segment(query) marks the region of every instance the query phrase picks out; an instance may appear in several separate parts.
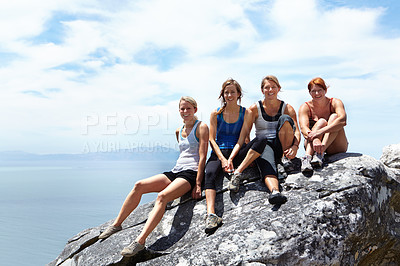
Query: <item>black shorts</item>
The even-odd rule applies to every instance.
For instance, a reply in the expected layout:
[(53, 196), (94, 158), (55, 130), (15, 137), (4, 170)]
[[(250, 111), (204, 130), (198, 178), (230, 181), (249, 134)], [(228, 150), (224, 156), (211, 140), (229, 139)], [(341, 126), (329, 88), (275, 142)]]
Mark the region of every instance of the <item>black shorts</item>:
[(192, 189), (196, 186), (197, 171), (189, 170), (185, 170), (175, 173), (174, 173), (171, 171), (162, 173), (167, 176), (167, 178), (171, 180), (171, 182), (175, 180), (177, 178), (182, 178), (190, 183)]

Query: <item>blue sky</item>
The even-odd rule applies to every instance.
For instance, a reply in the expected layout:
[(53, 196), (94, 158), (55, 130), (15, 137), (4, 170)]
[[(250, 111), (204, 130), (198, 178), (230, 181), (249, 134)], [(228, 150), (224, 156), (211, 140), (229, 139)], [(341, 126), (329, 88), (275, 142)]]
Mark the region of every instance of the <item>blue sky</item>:
[(222, 83), (229, 77), (235, 78), (244, 88), (243, 106), (248, 106), (262, 97), (259, 87), (260, 80), (267, 74), (276, 74), (282, 86), (281, 98), (297, 109), (309, 98), (306, 86), (310, 78), (322, 76), (330, 86), (327, 96), (340, 98), (344, 103), (349, 116), (346, 131), (350, 142), (349, 151), (363, 153), (379, 158), (384, 146), (399, 142), (400, 97), (400, 20), (398, 16), (400, 5), (398, 1), (286, 0), (274, 1), (240, 0), (204, 1), (163, 0), (129, 1), (55, 1), (45, 0), (38, 2), (17, 0), (0, 3), (0, 121), (2, 125), (0, 151), (23, 151), (37, 153), (74, 153), (131, 149), (160, 145), (176, 147), (173, 131), (181, 122), (177, 109), (180, 96), (191, 95), (198, 101), (200, 118), (208, 123), (210, 112), (219, 105), (217, 98)]

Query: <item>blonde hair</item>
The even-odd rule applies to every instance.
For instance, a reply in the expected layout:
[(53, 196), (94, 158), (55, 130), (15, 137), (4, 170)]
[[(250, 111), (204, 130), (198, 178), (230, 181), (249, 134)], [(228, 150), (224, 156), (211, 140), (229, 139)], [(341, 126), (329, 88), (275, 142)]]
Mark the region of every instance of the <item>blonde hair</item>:
[(219, 99), (221, 100), (221, 105), (222, 105), (220, 109), (217, 113), (218, 114), (220, 114), (225, 110), (226, 106), (226, 102), (224, 96), (225, 88), (229, 85), (234, 85), (239, 95), (238, 97), (239, 103), (240, 105), (242, 96), (242, 90), (240, 84), (235, 80), (231, 78), (229, 78), (223, 83), (222, 88), (220, 92), (220, 94), (218, 98)]
[[(182, 96), (179, 101), (179, 108), (180, 106), (181, 101), (185, 101), (189, 103), (196, 109), (197, 109), (197, 103), (194, 98), (193, 98), (189, 96)], [(194, 116), (195, 119), (198, 120), (197, 116)]]
[(275, 82), (278, 87), (281, 88), (281, 87), (278, 80), (276, 76), (272, 75), (267, 75), (269, 76), (264, 77), (261, 83), (261, 89), (263, 89), (264, 84), (266, 80)]

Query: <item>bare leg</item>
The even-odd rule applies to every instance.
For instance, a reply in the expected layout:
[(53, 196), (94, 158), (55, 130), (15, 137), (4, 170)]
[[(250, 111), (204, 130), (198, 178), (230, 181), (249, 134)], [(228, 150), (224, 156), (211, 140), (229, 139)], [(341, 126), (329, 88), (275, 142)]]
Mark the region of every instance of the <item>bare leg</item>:
[[(312, 144), (312, 152), (310, 155), (314, 154), (315, 151), (321, 150), (321, 146), (323, 151), (322, 150), (321, 155), (325, 149), (323, 145), (322, 140), (324, 136), (320, 136), (320, 137), (313, 139)], [(328, 122), (324, 119), (322, 118), (317, 121), (312, 129), (313, 131), (316, 130), (320, 129), (326, 126), (327, 126)], [(319, 149), (317, 148), (314, 147), (319, 147)]]
[(311, 143), (306, 140), (304, 140), (305, 142), (305, 148), (306, 146), (305, 151), (306, 149), (305, 154), (308, 155), (312, 156), (314, 153), (314, 151)]
[(294, 134), (293, 129), (288, 121), (286, 121), (281, 128), (278, 135), (280, 141), (282, 146), (282, 150), (284, 151), (292, 146), (294, 137)]
[(205, 192), (207, 208), (207, 213), (210, 213), (215, 214), (215, 206), (216, 190), (212, 189), (206, 189)]
[[(341, 152), (346, 152), (348, 147), (348, 142), (345, 133), (345, 132), (343, 128), (342, 129), (336, 132), (334, 132), (326, 133), (323, 138), (322, 144), (324, 145), (326, 153), (329, 154), (333, 154)], [(327, 124), (331, 124), (336, 118), (337, 120), (337, 114), (333, 113), (330, 117)]]
[(252, 162), (258, 158), (261, 154), (260, 154), (252, 149), (250, 149), (246, 155), (242, 162), (235, 171), (236, 172), (242, 173)]
[(138, 205), (140, 203), (141, 197), (144, 194), (152, 192), (159, 192), (166, 188), (171, 182), (164, 174), (159, 174), (146, 179), (140, 180), (136, 182), (133, 188), (126, 198), (116, 219), (113, 224), (115, 226), (120, 226), (122, 223), (129, 215)]
[(177, 178), (172, 182), (163, 190), (159, 193), (155, 202), (153, 209), (150, 213), (145, 225), (142, 231), (136, 239), (136, 243), (137, 242), (144, 245), (146, 239), (150, 233), (151, 233), (161, 220), (165, 211), (165, 208), (168, 202), (180, 197), (189, 191), (190, 191), (191, 187), (188, 181), (187, 181), (182, 178)]
[(335, 138), (334, 139), (330, 144), (329, 142), (325, 145), (327, 146), (326, 153), (329, 154), (333, 154), (342, 152), (346, 152), (348, 147), (348, 142), (344, 129), (339, 130), (341, 131), (335, 132), (337, 133)]
[(279, 192), (279, 183), (277, 177), (273, 175), (266, 175), (264, 181), (267, 187), (270, 191), (271, 193), (274, 189), (275, 190)]

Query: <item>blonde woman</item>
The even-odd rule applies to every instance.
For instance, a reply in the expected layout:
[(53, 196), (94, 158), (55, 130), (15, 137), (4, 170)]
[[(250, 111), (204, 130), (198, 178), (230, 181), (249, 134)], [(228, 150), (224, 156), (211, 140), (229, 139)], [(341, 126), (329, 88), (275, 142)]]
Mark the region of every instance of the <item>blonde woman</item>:
[[(272, 204), (282, 204), (286, 202), (287, 198), (280, 192), (279, 187), (278, 175), (276, 165), (280, 162), (289, 164), (291, 159), (295, 158), (297, 153), (300, 140), (300, 132), (298, 128), (296, 113), (293, 107), (283, 101), (278, 99), (278, 94), (281, 89), (278, 79), (272, 75), (264, 77), (261, 83), (261, 91), (265, 98), (250, 106), (248, 119), (245, 119), (243, 126), (249, 133), (254, 123), (255, 127), (255, 134), (257, 138), (267, 138), (267, 144), (261, 156), (256, 161), (261, 173), (264, 182), (271, 193), (268, 200)], [(243, 161), (234, 172), (231, 183), (237, 183), (241, 178), (242, 173), (252, 161), (257, 154), (250, 150)], [(245, 133), (240, 137), (231, 155), (235, 156), (244, 142)]]
[(133, 242), (122, 250), (121, 255), (128, 257), (133, 256), (145, 248), (145, 241), (148, 236), (162, 219), (167, 203), (185, 194), (191, 190), (193, 199), (197, 199), (201, 197), (201, 184), (203, 179), (208, 145), (209, 132), (206, 124), (197, 120), (195, 114), (197, 111), (197, 102), (192, 98), (187, 96), (181, 98), (179, 102), (179, 111), (184, 123), (183, 126), (176, 130), (176, 137), (179, 144), (180, 154), (175, 166), (171, 171), (156, 175), (136, 182), (133, 188), (125, 200), (119, 213), (113, 224), (106, 229), (99, 237), (99, 239), (104, 239), (117, 232), (123, 229), (121, 224), (138, 205), (143, 194), (154, 192), (159, 192), (153, 209), (150, 213), (145, 225), (142, 231)]

